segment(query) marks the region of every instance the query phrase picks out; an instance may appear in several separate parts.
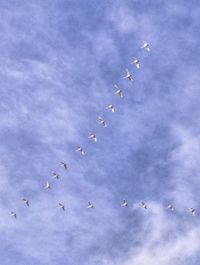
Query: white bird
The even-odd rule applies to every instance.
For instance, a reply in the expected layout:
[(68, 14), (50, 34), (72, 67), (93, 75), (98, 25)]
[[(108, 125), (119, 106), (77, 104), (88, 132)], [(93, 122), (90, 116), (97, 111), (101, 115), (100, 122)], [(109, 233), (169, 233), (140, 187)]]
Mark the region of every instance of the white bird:
[(121, 203), (121, 207), (128, 207), (128, 203), (124, 198), (122, 205)]
[(94, 208), (94, 206), (89, 200), (87, 208)]
[(173, 211), (174, 209), (173, 205), (170, 203), (168, 203), (167, 208)]
[(122, 99), (123, 95), (122, 90), (115, 84), (114, 86), (116, 91), (115, 91), (114, 95), (115, 94), (121, 97)]
[(196, 214), (196, 210), (193, 208), (188, 208), (188, 210), (194, 217)]
[(85, 153), (82, 147), (78, 146), (77, 147), (76, 151), (81, 153), (83, 156)]
[(147, 209), (147, 205), (142, 201), (141, 204), (140, 204), (142, 208)]
[(65, 207), (64, 204), (60, 203), (59, 204), (59, 208), (63, 210), (64, 211), (65, 211)]
[(126, 75), (122, 78), (127, 79), (130, 81), (133, 81), (132, 75), (130, 73), (128, 69), (127, 68), (125, 69)]
[(22, 201), (29, 207), (29, 202), (26, 198), (22, 197)]
[(92, 133), (91, 133), (88, 138), (91, 139), (93, 139), (96, 143), (97, 141), (97, 139), (96, 134)]
[(105, 127), (107, 127), (107, 125), (105, 121), (102, 117), (98, 117), (98, 121), (100, 125), (101, 124)]
[(67, 171), (68, 167), (67, 164), (65, 162), (61, 161), (60, 164), (60, 166), (63, 166)]
[(143, 46), (141, 48), (145, 49), (149, 52), (150, 51), (149, 44), (148, 45), (147, 41), (143, 41)]
[(138, 70), (140, 67), (140, 60), (136, 58), (134, 58), (132, 62), (131, 63), (131, 64), (135, 64), (135, 65)]
[(115, 111), (115, 107), (114, 109), (113, 103), (112, 105), (111, 103), (107, 105), (106, 109), (110, 109), (114, 114)]
[(51, 189), (51, 187), (48, 181), (46, 181), (46, 183), (44, 187), (44, 189)]
[(56, 173), (54, 172), (52, 173), (53, 177), (53, 178), (58, 179), (61, 177)]
[(12, 211), (10, 214), (12, 215), (10, 216), (13, 216), (16, 220), (17, 218), (17, 217), (16, 213)]

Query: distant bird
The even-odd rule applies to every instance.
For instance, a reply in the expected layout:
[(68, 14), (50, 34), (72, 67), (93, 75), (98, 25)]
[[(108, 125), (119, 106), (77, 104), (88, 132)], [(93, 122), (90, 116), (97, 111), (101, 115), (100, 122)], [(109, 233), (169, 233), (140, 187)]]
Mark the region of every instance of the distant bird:
[(83, 156), (85, 153), (82, 147), (78, 146), (77, 147), (76, 151), (81, 153)]
[(174, 209), (173, 205), (170, 203), (168, 203), (167, 208), (173, 211)]
[(93, 139), (96, 143), (97, 141), (97, 139), (96, 134), (92, 133), (91, 133), (88, 138), (91, 139)]
[(101, 124), (105, 127), (107, 127), (107, 125), (105, 121), (102, 117), (98, 117), (98, 121), (100, 125)]
[(16, 219), (17, 219), (17, 214), (16, 213), (12, 211), (10, 214), (12, 214), (10, 215)]
[(51, 189), (51, 187), (48, 181), (46, 181), (46, 183), (44, 187), (44, 189)]
[(67, 170), (68, 168), (67, 164), (65, 162), (61, 161), (60, 164), (62, 166)]
[(196, 214), (196, 210), (193, 208), (188, 208), (188, 210), (194, 217)]
[(60, 203), (59, 204), (59, 208), (63, 210), (64, 211), (65, 211), (65, 207), (64, 204)]
[(110, 109), (114, 114), (115, 110), (113, 104), (112, 105), (111, 103), (107, 105), (106, 109)]
[(122, 78), (127, 79), (130, 81), (133, 81), (132, 75), (130, 73), (128, 69), (127, 68), (125, 69), (126, 75)]
[(122, 204), (120, 205), (123, 207), (128, 207), (128, 202), (124, 199)]
[(142, 201), (141, 204), (140, 204), (142, 208), (147, 209), (147, 205)]
[(94, 206), (89, 200), (87, 208), (94, 208)]
[(22, 201), (29, 207), (29, 202), (26, 198), (22, 197)]
[(135, 64), (135, 65), (138, 70), (140, 67), (140, 60), (136, 58), (134, 58), (132, 62), (131, 63), (131, 64)]
[(140, 48), (146, 49), (149, 53), (150, 50), (148, 42), (144, 41), (143, 42), (143, 46)]
[(58, 179), (61, 177), (56, 173), (54, 172), (52, 173), (53, 177), (53, 178)]
[(122, 99), (123, 95), (122, 90), (115, 84), (114, 86), (116, 91), (115, 91), (114, 95), (115, 94), (121, 97)]

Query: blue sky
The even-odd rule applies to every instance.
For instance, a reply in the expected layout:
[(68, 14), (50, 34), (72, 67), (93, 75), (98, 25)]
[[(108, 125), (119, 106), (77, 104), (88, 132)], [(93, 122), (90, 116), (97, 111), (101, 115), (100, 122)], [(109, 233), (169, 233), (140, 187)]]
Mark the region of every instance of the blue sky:
[[(1, 38), (0, 45), (0, 90), (1, 94), (0, 107), (0, 249), (1, 265), (58, 265), (94, 265), (197, 265), (200, 258), (200, 215), (198, 211), (200, 198), (200, 155), (200, 91), (199, 62), (200, 58), (199, 39), (199, 25), (200, 7), (198, 1), (102, 0), (80, 0), (74, 1), (60, 0), (0, 1), (1, 18), (0, 25)], [(127, 67), (133, 75), (134, 81), (130, 82), (123, 79)], [(123, 90), (124, 98), (115, 96), (114, 83)], [(130, 64), (134, 56), (141, 60), (140, 70)], [(151, 49), (149, 53), (141, 48), (143, 40), (148, 40)], [(98, 124), (98, 116), (104, 117), (109, 127), (105, 128)], [(85, 157), (75, 152), (77, 145), (81, 145), (85, 151)], [(87, 136), (94, 131), (98, 139), (97, 143), (92, 142)], [(113, 114), (106, 109), (107, 103), (113, 103), (116, 110)], [(190, 206), (196, 208), (196, 217), (191, 216), (187, 210)], [(165, 208), (168, 202), (172, 202), (175, 209), (173, 213)], [(59, 165), (62, 160), (68, 163), (69, 168), (67, 172)], [(129, 208), (121, 208), (122, 199), (128, 199)], [(148, 211), (143, 210), (139, 205), (142, 200), (148, 204)], [(28, 197), (30, 204), (29, 209), (22, 201), (21, 197)], [(52, 179), (52, 170), (61, 176), (60, 180)], [(63, 202), (66, 208), (65, 212), (58, 208), (58, 202)], [(50, 182), (51, 190), (43, 189), (46, 180)], [(87, 209), (87, 201), (92, 201), (95, 209)], [(9, 215), (11, 210), (17, 213), (17, 221)]]

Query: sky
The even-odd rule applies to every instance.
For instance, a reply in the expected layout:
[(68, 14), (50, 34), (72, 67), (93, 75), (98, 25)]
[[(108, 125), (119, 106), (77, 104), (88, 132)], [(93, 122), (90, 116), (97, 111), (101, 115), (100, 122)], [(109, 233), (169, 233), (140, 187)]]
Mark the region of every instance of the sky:
[[(153, 0), (75, 0), (0, 0), (0, 25), (0, 165), (0, 249), (1, 265), (79, 265), (198, 265), (200, 257), (200, 154), (200, 84), (199, 66), (200, 60), (199, 33), (200, 27), (199, 23), (200, 9), (199, 1), (173, 0), (169, 1)], [(123, 99), (115, 95), (115, 83), (123, 90)], [(126, 67), (133, 75), (133, 82), (124, 79)], [(140, 70), (130, 63), (134, 57), (140, 59)], [(141, 48), (144, 40), (149, 41), (150, 53)], [(98, 123), (99, 115), (104, 118), (108, 126), (105, 128)], [(97, 143), (87, 138), (91, 132), (97, 134)], [(105, 108), (110, 102), (115, 106), (115, 114)], [(84, 156), (75, 151), (78, 145), (86, 151)], [(191, 207), (197, 209), (195, 218), (187, 210)], [(60, 180), (52, 179), (52, 171), (60, 175)], [(148, 205), (147, 211), (139, 206), (142, 200)], [(120, 207), (124, 198), (128, 201), (129, 207)], [(67, 171), (60, 165), (60, 161), (65, 161), (68, 165)], [(23, 203), (22, 197), (29, 199), (30, 208)], [(59, 201), (65, 205), (65, 212), (58, 208)], [(46, 181), (50, 183), (52, 189), (43, 189)], [(88, 200), (93, 203), (94, 209), (87, 209)], [(167, 209), (168, 202), (173, 203), (174, 211)], [(11, 211), (17, 213), (17, 220), (10, 215)]]

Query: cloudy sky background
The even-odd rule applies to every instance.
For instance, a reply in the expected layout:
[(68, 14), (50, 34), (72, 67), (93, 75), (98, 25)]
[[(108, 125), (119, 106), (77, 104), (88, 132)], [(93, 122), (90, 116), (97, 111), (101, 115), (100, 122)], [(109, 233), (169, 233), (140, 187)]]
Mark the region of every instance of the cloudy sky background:
[[(199, 25), (200, 7), (198, 1), (102, 0), (79, 0), (75, 1), (59, 0), (48, 0), (12, 1), (1, 0), (0, 5), (0, 65), (0, 140), (0, 256), (2, 265), (57, 265), (86, 265), (197, 265), (200, 258), (200, 215), (198, 211), (200, 201), (200, 126)], [(132, 83), (122, 79), (127, 66), (135, 79)], [(114, 83), (123, 90), (124, 96), (123, 100), (114, 94)], [(134, 56), (141, 60), (141, 69), (137, 70), (130, 62)], [(144, 39), (150, 43), (150, 53), (140, 48)], [(104, 117), (109, 127), (104, 128), (98, 124), (98, 116)], [(97, 143), (90, 141), (87, 136), (92, 132), (96, 132), (98, 139)], [(81, 145), (85, 150), (85, 157), (75, 152), (76, 145)], [(195, 219), (187, 211), (187, 207), (194, 207), (198, 210)], [(110, 102), (115, 105), (116, 110), (114, 114), (104, 108)], [(62, 159), (69, 164), (69, 171), (65, 172), (59, 164)], [(139, 204), (142, 199), (149, 205), (148, 212), (140, 208)], [(173, 213), (166, 209), (167, 202), (173, 202), (175, 209)], [(29, 198), (30, 208), (26, 207), (21, 200), (21, 196)], [(52, 190), (43, 190), (46, 179), (51, 183)], [(59, 173), (61, 177), (59, 181), (52, 179), (52, 171)], [(129, 201), (129, 208), (120, 207), (123, 198)], [(63, 202), (66, 207), (65, 213), (58, 208), (58, 202)], [(94, 203), (95, 208), (91, 210), (86, 208), (89, 200)], [(18, 215), (17, 221), (9, 215), (12, 210)]]

